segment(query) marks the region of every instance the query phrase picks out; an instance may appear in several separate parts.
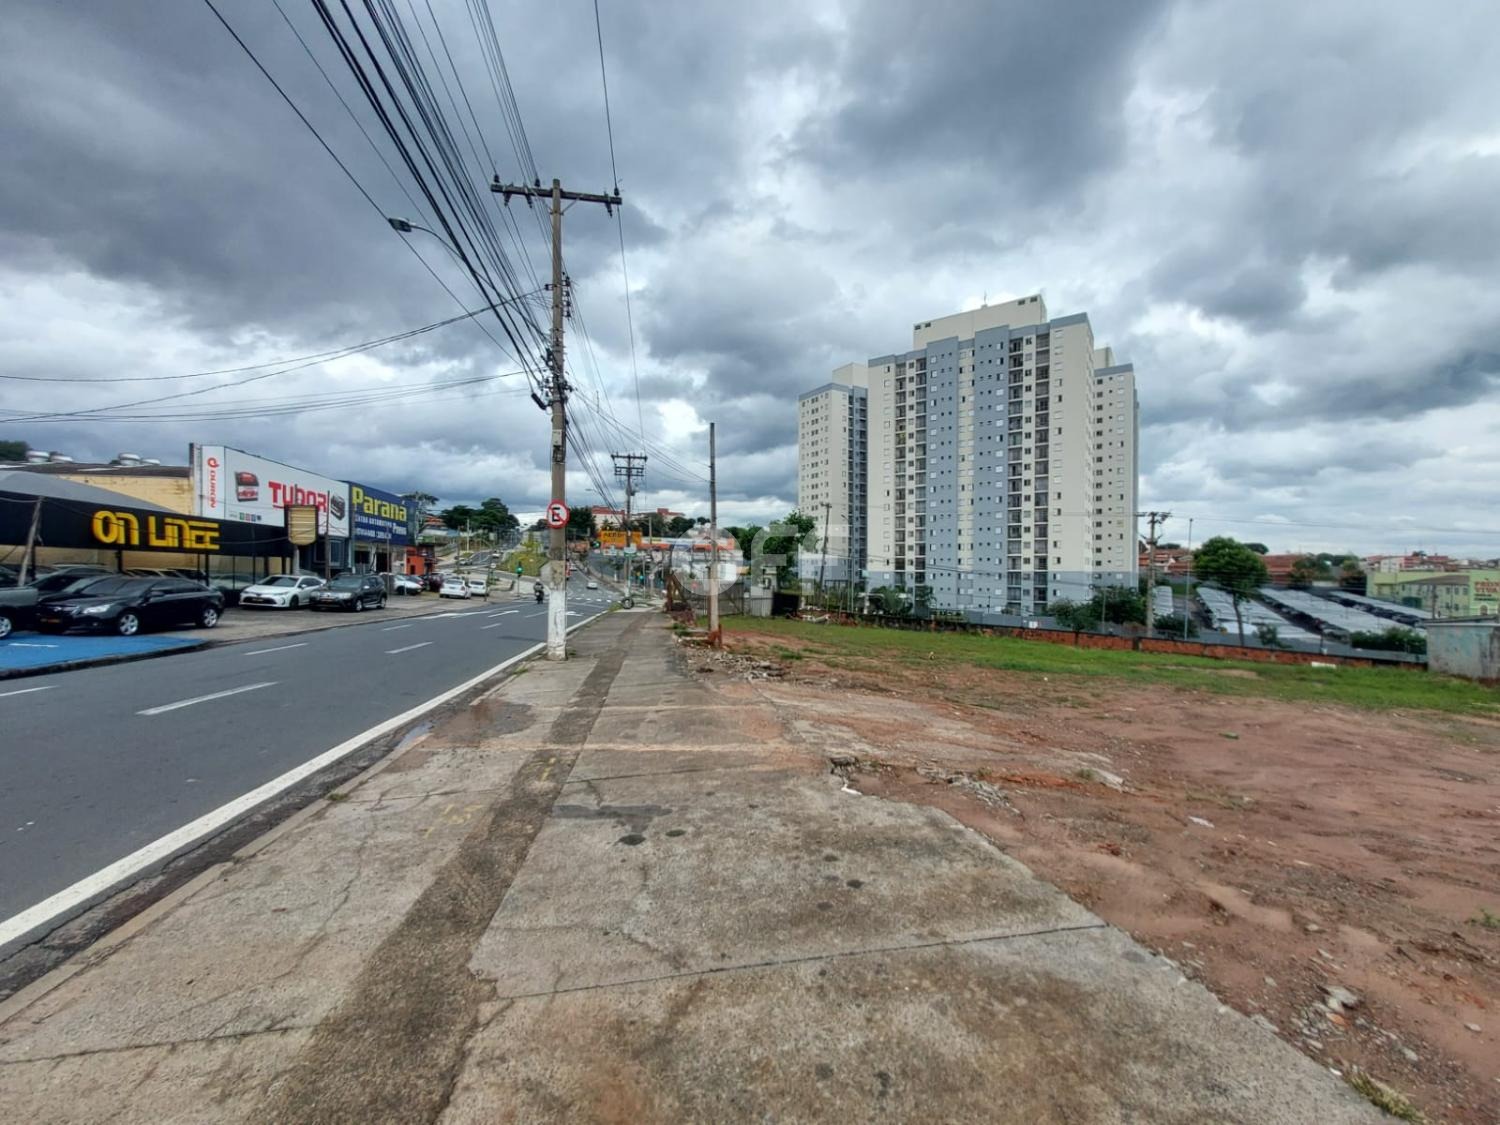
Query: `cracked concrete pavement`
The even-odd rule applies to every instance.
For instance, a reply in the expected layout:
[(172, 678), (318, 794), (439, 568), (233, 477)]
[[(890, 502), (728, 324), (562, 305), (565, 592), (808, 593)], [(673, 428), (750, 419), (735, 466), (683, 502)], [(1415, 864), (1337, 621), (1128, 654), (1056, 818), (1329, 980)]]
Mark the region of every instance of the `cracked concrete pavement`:
[(0, 1119), (34, 1122), (391, 1121), (904, 1120), (1356, 1122), (1382, 1119), (1346, 1086), (939, 810), (857, 796), (827, 771), (826, 746), (751, 692), (727, 692), (691, 679), (662, 620), (641, 612), (613, 614), (574, 636), (575, 658), (563, 665), (532, 664), (416, 738), (333, 800), (307, 810), (0, 1007)]

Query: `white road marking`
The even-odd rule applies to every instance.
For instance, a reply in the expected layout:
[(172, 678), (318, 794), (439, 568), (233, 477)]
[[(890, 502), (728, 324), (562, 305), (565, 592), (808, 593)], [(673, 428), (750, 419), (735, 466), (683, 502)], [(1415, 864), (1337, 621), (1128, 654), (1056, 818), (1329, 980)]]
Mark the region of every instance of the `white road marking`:
[(515, 614), (521, 611), (513, 609), (512, 610), (502, 611), (498, 613), (494, 613), (487, 615), (492, 618), (511, 614)]
[(283, 651), (307, 646), (309, 642), (300, 642), (261, 650), (257, 650), (243, 654), (247, 656), (252, 656)]
[(52, 690), (56, 685), (41, 686), (14, 690), (6, 692), (0, 693), (0, 698), (48, 690)]
[(17, 642), (13, 641), (6, 647), (13, 648), (26, 648), (55, 649), (61, 646), (55, 644), (40, 643), (30, 642)]
[(260, 682), (167, 704), (139, 711), (137, 715), (152, 716), (197, 704), (264, 688), (274, 686), (275, 682)]
[(481, 630), (494, 629), (492, 628), (500, 627), (506, 623), (501, 622), (497, 622), (489, 625), (481, 626)]
[(427, 641), (414, 644), (391, 650), (387, 650), (387, 654), (398, 654), (403, 653), (431, 645), (433, 641)]
[(413, 623), (407, 623), (383, 628), (382, 631), (391, 631), (411, 627)]

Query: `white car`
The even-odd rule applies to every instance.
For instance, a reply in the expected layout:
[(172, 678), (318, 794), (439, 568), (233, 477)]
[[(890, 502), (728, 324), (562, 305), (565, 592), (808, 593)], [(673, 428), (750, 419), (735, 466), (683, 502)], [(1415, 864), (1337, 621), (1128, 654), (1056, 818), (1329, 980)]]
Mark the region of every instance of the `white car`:
[(595, 590), (599, 589), (599, 585), (597, 581), (591, 579), (586, 582), (586, 589), (591, 590)]
[(398, 595), (419, 595), (423, 590), (423, 583), (419, 578), (407, 575), (393, 575), (392, 580), (393, 592)]
[(259, 606), (269, 608), (297, 608), (309, 604), (312, 594), (325, 586), (324, 579), (310, 576), (277, 575), (242, 590), (239, 599), (240, 605), (250, 607)]
[(465, 580), (472, 595), (476, 597), (488, 599), (488, 586), (486, 577), (470, 577)]
[(468, 585), (462, 577), (451, 576), (444, 579), (438, 595), (443, 598), (456, 598), (467, 599), (472, 596)]

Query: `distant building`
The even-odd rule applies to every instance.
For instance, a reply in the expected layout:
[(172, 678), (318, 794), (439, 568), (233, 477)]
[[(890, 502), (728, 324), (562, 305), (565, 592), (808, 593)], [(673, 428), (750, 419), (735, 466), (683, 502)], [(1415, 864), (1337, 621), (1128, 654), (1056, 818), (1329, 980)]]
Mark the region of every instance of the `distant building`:
[[(1191, 574), (1195, 552), (1180, 548), (1158, 548), (1154, 555), (1154, 573), (1160, 577), (1182, 577)], [(1147, 546), (1141, 545), (1137, 568), (1143, 573), (1148, 572), (1153, 566), (1153, 557)]]
[(596, 528), (623, 528), (625, 521), (625, 514), (623, 510), (602, 506), (594, 506), (590, 509), (593, 514)]
[(1472, 568), (1445, 570), (1435, 569), (1426, 570), (1400, 569), (1370, 571), (1367, 577), (1367, 592), (1370, 596), (1419, 610), (1434, 618), (1500, 616), (1500, 568)]
[[(935, 608), (978, 613), (1035, 613), (1059, 599), (1086, 600), (1098, 586), (1134, 585), (1138, 572), (1136, 523), (1139, 413), (1133, 366), (1117, 362), (1111, 348), (1097, 345), (1086, 313), (1051, 319), (1039, 294), (914, 324), (912, 350), (840, 367), (829, 382), (799, 398), (799, 508), (809, 517), (829, 519), (828, 564), (845, 555), (867, 573), (867, 586), (903, 588)], [(835, 537), (840, 524), (848, 530), (848, 547)]]

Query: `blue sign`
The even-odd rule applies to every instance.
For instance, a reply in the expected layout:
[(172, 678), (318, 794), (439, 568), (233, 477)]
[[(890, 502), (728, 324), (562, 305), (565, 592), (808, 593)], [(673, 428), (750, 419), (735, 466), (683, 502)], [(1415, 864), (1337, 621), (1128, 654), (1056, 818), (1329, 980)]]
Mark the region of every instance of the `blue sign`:
[(405, 546), (412, 542), (409, 529), (410, 504), (392, 493), (351, 482), (350, 489), (350, 506), (353, 518), (353, 536), (357, 541), (365, 543), (389, 543), (396, 546)]

